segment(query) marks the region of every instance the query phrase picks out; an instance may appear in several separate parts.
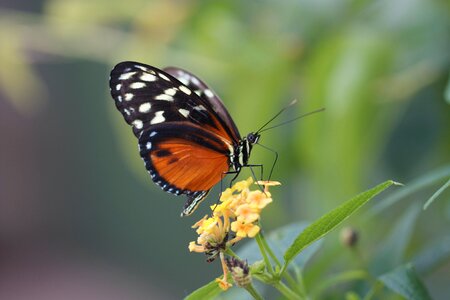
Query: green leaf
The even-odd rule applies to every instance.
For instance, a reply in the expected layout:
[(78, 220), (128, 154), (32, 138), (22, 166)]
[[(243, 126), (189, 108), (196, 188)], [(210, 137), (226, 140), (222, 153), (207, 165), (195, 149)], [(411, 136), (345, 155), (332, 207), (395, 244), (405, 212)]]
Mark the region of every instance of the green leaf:
[(213, 299), (221, 293), (222, 291), (219, 287), (217, 283), (218, 282), (212, 281), (211, 282), (196, 290), (189, 295), (184, 298), (186, 300), (195, 300), (200, 299), (198, 300), (209, 299)]
[(446, 166), (436, 169), (424, 175), (417, 178), (409, 183), (405, 185), (405, 187), (393, 193), (388, 197), (382, 201), (379, 202), (371, 208), (370, 213), (372, 217), (380, 213), (385, 209), (391, 206), (399, 201), (403, 199), (410, 199), (407, 197), (422, 189), (430, 186), (437, 183), (441, 180), (450, 177), (450, 165), (446, 165)]
[(386, 287), (409, 300), (422, 300), (431, 299), (431, 298), (426, 288), (417, 274), (415, 270), (411, 264), (407, 264), (399, 267), (390, 272), (383, 275), (379, 277), (379, 280), (384, 283)]
[(450, 179), (440, 188), (429, 198), (425, 204), (424, 203), (423, 209), (426, 210), (431, 203), (447, 188), (450, 186)]
[(411, 239), (417, 218), (421, 210), (420, 209), (419, 205), (412, 205), (401, 215), (391, 227), (392, 229), (385, 233), (386, 238), (379, 242), (380, 247), (370, 265), (371, 272), (376, 275), (380, 275), (394, 268), (404, 262), (403, 258), (405, 250)]
[(315, 241), (319, 239), (335, 228), (337, 226), (346, 219), (358, 209), (372, 198), (396, 182), (389, 180), (367, 191), (362, 193), (342, 204), (338, 207), (324, 215), (310, 225), (300, 234), (298, 236), (293, 243), (287, 250), (284, 255), (285, 263), (282, 272), (286, 269), (289, 263), (305, 248)]

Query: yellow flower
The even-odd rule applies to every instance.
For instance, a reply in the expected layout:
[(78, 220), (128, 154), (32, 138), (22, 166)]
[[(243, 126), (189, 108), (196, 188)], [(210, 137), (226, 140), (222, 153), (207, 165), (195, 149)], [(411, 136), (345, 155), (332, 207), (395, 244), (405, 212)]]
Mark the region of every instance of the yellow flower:
[(192, 224), (191, 228), (197, 228), (201, 226), (208, 217), (208, 215), (205, 215), (205, 216), (193, 225)]
[(200, 253), (205, 251), (205, 248), (203, 246), (199, 245), (198, 246), (195, 242), (191, 241), (189, 244), (189, 248), (188, 246), (190, 252), (198, 252)]
[(262, 181), (258, 181), (254, 183), (261, 186), (264, 186), (265, 188), (265, 192), (268, 192), (269, 186), (276, 186), (281, 185), (281, 183), (277, 181), (264, 181), (260, 180)]
[(259, 214), (260, 210), (256, 207), (249, 204), (243, 204), (236, 208), (236, 215), (238, 220), (243, 222), (250, 223), (251, 223), (259, 219), (260, 215)]
[(247, 236), (251, 238), (255, 237), (259, 232), (260, 231), (260, 227), (259, 226), (252, 223), (246, 223), (238, 220), (231, 223), (231, 230), (235, 232), (237, 237), (247, 237)]
[(229, 198), (227, 199), (222, 200), (221, 199), (222, 203), (216, 205), (216, 204), (211, 206), (212, 211), (213, 209), (213, 214), (218, 217), (221, 216), (230, 214), (227, 212), (230, 212), (232, 204), (233, 204), (233, 199)]
[(230, 197), (232, 196), (233, 192), (234, 191), (230, 188), (228, 188), (224, 191), (223, 191), (220, 197), (220, 201), (224, 201)]
[(201, 222), (202, 220), (201, 224), (196, 231), (198, 234), (202, 234), (204, 232), (211, 232), (217, 224), (217, 220), (214, 218), (208, 218), (206, 219), (202, 219)]
[[(196, 229), (198, 236), (196, 242), (190, 242), (189, 249), (192, 252), (204, 252), (207, 256), (207, 261), (210, 262), (219, 257), (222, 264), (223, 273), (223, 277), (215, 279), (221, 289), (226, 290), (232, 286), (227, 280), (228, 276), (228, 269), (225, 263), (224, 253), (227, 249), (246, 237), (253, 238), (259, 233), (260, 227), (255, 224), (259, 219), (261, 211), (268, 204), (273, 201), (267, 187), (280, 183), (272, 182), (263, 182), (259, 184), (266, 186), (264, 192), (259, 190), (251, 191), (249, 188), (253, 181), (251, 177), (246, 180), (238, 182), (231, 187), (226, 189), (221, 195), (219, 204), (211, 206), (212, 212), (211, 217), (205, 216), (191, 227)], [(236, 270), (234, 276), (237, 278), (252, 280), (243, 268)], [(245, 280), (241, 280), (239, 284), (245, 284)], [(229, 234), (233, 232), (236, 234)]]
[(232, 188), (233, 191), (242, 191), (248, 188), (253, 182), (253, 181), (252, 177), (249, 177), (248, 179), (244, 181), (240, 181), (234, 184), (234, 186)]
[(248, 196), (247, 198), (247, 202), (253, 207), (260, 209), (260, 210), (264, 208), (268, 204), (272, 202), (271, 194), (268, 191), (264, 193), (258, 190), (254, 191), (251, 191)]
[(232, 284), (228, 282), (227, 281), (225, 278), (216, 278), (215, 282), (217, 282), (220, 288), (225, 291), (231, 287), (232, 287)]

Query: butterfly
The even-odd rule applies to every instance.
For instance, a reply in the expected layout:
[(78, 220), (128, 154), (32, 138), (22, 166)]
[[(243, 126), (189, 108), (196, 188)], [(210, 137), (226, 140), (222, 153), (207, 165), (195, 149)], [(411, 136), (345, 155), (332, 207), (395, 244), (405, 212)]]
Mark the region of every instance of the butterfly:
[(165, 191), (178, 195), (188, 196), (180, 216), (190, 215), (206, 197), (211, 188), (221, 181), (227, 173), (239, 174), (242, 168), (247, 166), (253, 145), (257, 143), (260, 137), (259, 132), (252, 132), (242, 138), (232, 118), (217, 94), (196, 76), (180, 68), (170, 67), (162, 69), (136, 62), (126, 61), (116, 65), (111, 72), (109, 81), (111, 95), (127, 123), (132, 126), (133, 133), (138, 139), (139, 153), (152, 180)]

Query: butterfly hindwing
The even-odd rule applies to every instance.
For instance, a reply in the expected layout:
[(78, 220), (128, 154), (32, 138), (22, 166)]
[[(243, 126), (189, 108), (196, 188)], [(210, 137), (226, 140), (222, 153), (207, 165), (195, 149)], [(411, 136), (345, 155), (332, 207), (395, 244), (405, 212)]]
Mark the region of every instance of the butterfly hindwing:
[[(196, 125), (185, 122), (172, 122), (164, 124), (158, 124), (143, 132), (139, 139), (140, 154), (152, 179), (156, 183), (164, 190), (178, 195), (183, 194), (195, 201), (192, 211), (206, 195), (211, 188), (221, 180), (223, 175), (229, 169), (228, 154), (230, 145), (226, 144), (221, 138), (207, 131)], [(185, 207), (184, 214), (190, 214), (191, 210)]]

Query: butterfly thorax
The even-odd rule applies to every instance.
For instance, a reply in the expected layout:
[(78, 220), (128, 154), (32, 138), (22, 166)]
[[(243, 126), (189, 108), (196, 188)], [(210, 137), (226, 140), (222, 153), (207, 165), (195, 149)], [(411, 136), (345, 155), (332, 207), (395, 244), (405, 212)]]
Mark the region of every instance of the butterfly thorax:
[(248, 162), (253, 145), (259, 141), (260, 135), (252, 132), (248, 134), (245, 138), (241, 139), (234, 147), (233, 153), (230, 153), (230, 165), (235, 171), (239, 172), (242, 167), (248, 165)]

